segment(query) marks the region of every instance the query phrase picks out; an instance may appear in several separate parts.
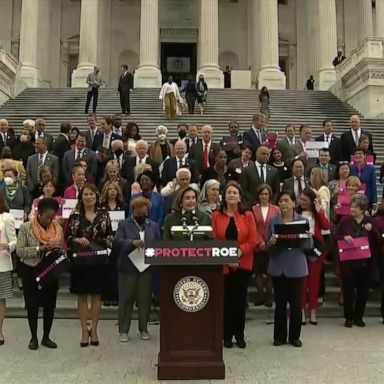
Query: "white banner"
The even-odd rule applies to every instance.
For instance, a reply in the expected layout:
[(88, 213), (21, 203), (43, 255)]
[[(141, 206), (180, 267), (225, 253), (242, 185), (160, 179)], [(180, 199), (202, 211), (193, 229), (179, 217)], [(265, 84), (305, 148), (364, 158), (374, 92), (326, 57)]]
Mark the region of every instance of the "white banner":
[(308, 158), (319, 158), (319, 151), (324, 148), (328, 148), (329, 144), (330, 143), (326, 142), (322, 141), (323, 142), (317, 141), (307, 141), (306, 144), (306, 151)]

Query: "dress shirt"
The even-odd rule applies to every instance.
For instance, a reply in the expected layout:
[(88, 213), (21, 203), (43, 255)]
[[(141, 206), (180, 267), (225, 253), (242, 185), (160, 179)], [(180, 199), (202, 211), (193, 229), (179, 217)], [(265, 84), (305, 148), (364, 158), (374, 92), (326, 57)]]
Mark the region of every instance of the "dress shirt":
[(331, 133), (328, 135), (327, 136), (324, 132), (324, 141), (328, 143), (330, 143), (332, 138), (332, 133)]
[(118, 128), (114, 126), (113, 127), (113, 133), (117, 134), (115, 135), (123, 136), (122, 133), (122, 128), (120, 128), (122, 127)]
[(295, 176), (294, 179), (294, 193), (297, 199), (298, 199), (299, 195), (299, 192), (297, 180), (300, 180), (301, 187), (303, 192), (305, 188), (305, 185), (304, 176), (303, 176), (299, 178)]
[(116, 154), (114, 154), (114, 160), (118, 161), (120, 169), (122, 168), (123, 162), (124, 154), (122, 154), (118, 157), (117, 158)]
[[(356, 141), (358, 142), (361, 136), (361, 128), (359, 128), (356, 132), (355, 130), (351, 128), (351, 131), (353, 139), (355, 142), (356, 144)], [(357, 141), (356, 139), (356, 133), (357, 134)]]
[[(267, 172), (266, 168), (266, 164), (262, 164), (257, 161), (255, 163), (258, 173), (260, 180), (261, 178), (262, 183), (265, 183), (266, 181), (266, 172)], [(261, 167), (263, 168), (263, 172), (261, 171)], [(263, 174), (263, 179), (262, 176), (262, 172)]]
[(211, 165), (209, 159), (209, 155), (212, 142), (211, 139), (208, 143), (202, 142), (203, 146), (203, 156), (204, 158), (204, 154), (206, 146), (207, 146), (208, 156), (207, 163), (207, 167), (208, 169)]
[(1, 134), (3, 139), (4, 144), (7, 144), (7, 133), (2, 132)]
[(105, 132), (103, 135), (103, 142), (102, 144), (103, 148), (109, 149), (110, 147), (111, 134), (113, 133), (110, 132), (106, 134)]
[(198, 139), (197, 137), (195, 138), (189, 138), (189, 146), (190, 146), (197, 143)]
[(36, 131), (35, 134), (35, 140), (40, 137), (45, 137), (45, 132), (40, 132)]
[(184, 157), (180, 159), (180, 158), (176, 156), (177, 165), (177, 169), (181, 169), (179, 168), (182, 167), (186, 165), (187, 157), (187, 155), (184, 155)]
[(75, 148), (75, 162), (78, 158), (82, 158), (84, 155), (84, 149), (78, 150), (80, 149)]
[(262, 138), (262, 130), (257, 128), (253, 126), (252, 127), (252, 128), (255, 133), (257, 138), (259, 139), (260, 143), (264, 142), (263, 141)]
[(145, 155), (140, 161), (140, 159), (137, 155), (136, 158), (136, 166), (140, 164), (142, 164), (146, 163), (146, 158), (147, 160), (148, 155)]
[(287, 136), (286, 135), (287, 142), (288, 140), (289, 145), (295, 145), (296, 143), (295, 137), (292, 139), (291, 139)]
[(38, 157), (39, 159), (41, 155), (42, 160), (42, 164), (44, 165), (46, 157), (48, 153), (48, 151), (44, 152), (46, 153), (41, 154), (40, 153)]

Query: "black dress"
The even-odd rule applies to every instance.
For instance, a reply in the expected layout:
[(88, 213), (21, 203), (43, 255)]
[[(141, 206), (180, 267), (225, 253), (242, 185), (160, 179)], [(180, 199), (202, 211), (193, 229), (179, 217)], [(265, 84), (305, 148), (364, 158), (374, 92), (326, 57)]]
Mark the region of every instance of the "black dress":
[[(108, 213), (105, 208), (97, 208), (95, 219), (91, 222), (85, 217), (84, 213), (76, 212), (72, 213), (69, 219), (67, 229), (67, 237), (69, 253), (73, 249), (74, 245), (74, 238), (79, 238), (84, 237), (93, 242), (107, 248), (111, 248), (113, 239), (111, 221)], [(71, 266), (71, 293), (78, 294), (101, 294), (105, 291), (107, 280), (108, 264), (97, 266)]]

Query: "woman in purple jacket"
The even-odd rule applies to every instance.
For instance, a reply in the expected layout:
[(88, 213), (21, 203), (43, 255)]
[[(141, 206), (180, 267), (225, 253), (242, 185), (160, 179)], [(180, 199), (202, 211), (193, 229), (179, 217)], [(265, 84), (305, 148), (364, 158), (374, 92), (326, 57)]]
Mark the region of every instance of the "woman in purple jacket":
[(131, 205), (132, 215), (119, 224), (114, 241), (114, 247), (120, 250), (117, 263), (117, 268), (119, 276), (119, 311), (118, 315), (119, 321), (120, 342), (127, 342), (131, 321), (134, 302), (137, 296), (138, 313), (139, 317), (139, 330), (142, 340), (149, 340), (150, 336), (147, 329), (147, 325), (149, 320), (151, 297), (151, 269), (148, 265), (145, 270), (143, 266), (144, 260), (144, 248), (150, 241), (161, 239), (160, 231), (156, 223), (148, 219), (151, 205), (150, 201), (146, 197), (139, 196), (132, 200)]

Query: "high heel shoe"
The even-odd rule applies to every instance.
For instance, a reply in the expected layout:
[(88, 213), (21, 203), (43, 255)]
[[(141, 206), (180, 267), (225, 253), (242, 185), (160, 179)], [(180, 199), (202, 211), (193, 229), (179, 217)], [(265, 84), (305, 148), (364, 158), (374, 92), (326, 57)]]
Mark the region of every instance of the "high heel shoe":
[(86, 342), (82, 341), (80, 342), (80, 346), (83, 348), (90, 346), (89, 345), (90, 331), (88, 331), (88, 338)]
[(92, 338), (91, 334), (92, 330), (92, 328), (89, 332), (89, 334), (91, 341), (91, 345), (94, 346), (99, 346), (100, 342), (99, 344), (99, 340), (93, 341)]

